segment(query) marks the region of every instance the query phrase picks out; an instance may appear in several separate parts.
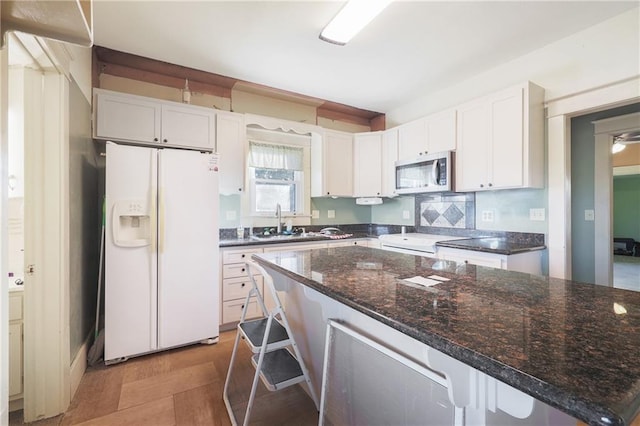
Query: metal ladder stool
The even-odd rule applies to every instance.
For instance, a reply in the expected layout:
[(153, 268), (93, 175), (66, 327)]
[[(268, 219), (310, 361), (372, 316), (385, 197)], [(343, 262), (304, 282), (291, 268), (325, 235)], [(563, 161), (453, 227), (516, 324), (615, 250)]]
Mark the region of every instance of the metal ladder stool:
[[(257, 388), (259, 377), (268, 390), (277, 391), (298, 383), (306, 382), (313, 401), (318, 409), (318, 400), (311, 382), (309, 374), (295, 341), (271, 277), (269, 273), (259, 265), (253, 262), (246, 262), (246, 268), (252, 287), (246, 298), (237, 331), (223, 392), (223, 398), (230, 418), (233, 425), (238, 425), (227, 394), (240, 339), (244, 340), (251, 350), (253, 354), (251, 361), (256, 370), (244, 418), (242, 425), (248, 425)], [(263, 275), (264, 291), (270, 291), (275, 305), (271, 312), (267, 308), (254, 277), (254, 271), (258, 272)], [(251, 297), (256, 297), (264, 316), (258, 319), (246, 320), (246, 315)]]

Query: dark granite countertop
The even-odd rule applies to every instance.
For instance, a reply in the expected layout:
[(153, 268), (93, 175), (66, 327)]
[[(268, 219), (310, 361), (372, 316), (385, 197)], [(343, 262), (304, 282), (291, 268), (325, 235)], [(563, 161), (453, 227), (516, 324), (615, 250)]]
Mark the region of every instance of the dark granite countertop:
[[(630, 424), (640, 408), (640, 293), (571, 281), (354, 246), (338, 248), (258, 254), (253, 256), (256, 261), (281, 273), (520, 390), (589, 424), (616, 425)], [(427, 289), (403, 283), (402, 279), (433, 274), (451, 279)], [(312, 272), (322, 274), (322, 284), (313, 279)], [(293, 263), (290, 258), (301, 258)]]
[(321, 241), (326, 242), (339, 240), (363, 238), (377, 238), (376, 236), (372, 236), (362, 233), (352, 233), (349, 237), (341, 238), (331, 238), (327, 236), (323, 236), (309, 235), (305, 236), (297, 235), (293, 235), (282, 238), (276, 238), (272, 239), (266, 238), (257, 238), (247, 237), (240, 239), (236, 238), (222, 239), (219, 242), (219, 247), (233, 247), (259, 245), (283, 244), (294, 243), (299, 243)]
[(531, 251), (540, 250), (545, 249), (544, 245), (511, 241), (503, 237), (480, 237), (478, 238), (461, 239), (446, 241), (441, 241), (435, 244), (437, 246), (485, 252), (499, 254), (509, 255)]

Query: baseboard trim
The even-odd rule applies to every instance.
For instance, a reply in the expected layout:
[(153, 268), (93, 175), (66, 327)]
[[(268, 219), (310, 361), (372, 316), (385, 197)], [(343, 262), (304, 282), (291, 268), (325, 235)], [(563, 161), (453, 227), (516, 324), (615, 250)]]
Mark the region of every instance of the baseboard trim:
[(88, 336), (80, 348), (75, 358), (71, 364), (70, 371), (70, 400), (72, 400), (80, 384), (82, 378), (87, 367), (87, 355), (88, 351), (89, 343), (91, 336)]

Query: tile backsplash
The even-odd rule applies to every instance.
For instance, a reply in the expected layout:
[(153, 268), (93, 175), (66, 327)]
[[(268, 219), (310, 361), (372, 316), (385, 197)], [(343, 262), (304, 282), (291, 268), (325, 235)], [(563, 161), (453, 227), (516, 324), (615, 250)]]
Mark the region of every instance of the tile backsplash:
[(416, 196), (416, 225), (420, 227), (432, 227), (452, 229), (475, 229), (475, 193), (441, 193), (443, 194), (424, 195)]

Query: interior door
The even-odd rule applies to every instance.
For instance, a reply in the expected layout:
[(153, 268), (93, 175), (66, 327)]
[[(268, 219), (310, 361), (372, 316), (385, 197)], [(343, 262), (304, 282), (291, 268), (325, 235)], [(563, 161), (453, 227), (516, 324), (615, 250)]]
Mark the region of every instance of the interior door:
[(166, 348), (216, 337), (219, 333), (219, 281), (218, 266), (219, 262), (218, 209), (218, 178), (214, 155), (184, 150), (164, 149), (159, 152), (159, 235), (158, 240), (159, 260), (158, 299), (159, 347)]
[(105, 306), (105, 361), (151, 351), (157, 348), (157, 263), (155, 243), (156, 223), (155, 217), (156, 199), (157, 149), (118, 145), (108, 142), (106, 150), (106, 163)]

